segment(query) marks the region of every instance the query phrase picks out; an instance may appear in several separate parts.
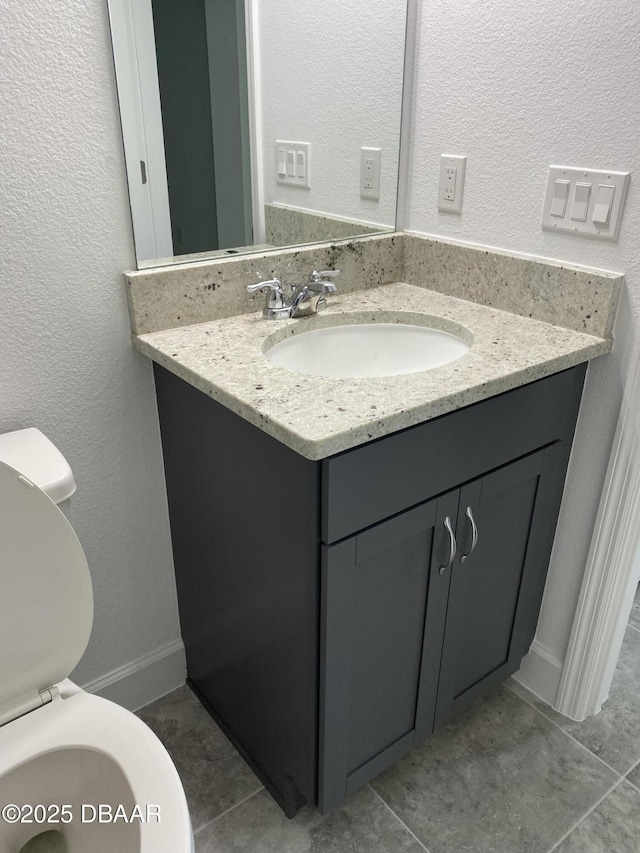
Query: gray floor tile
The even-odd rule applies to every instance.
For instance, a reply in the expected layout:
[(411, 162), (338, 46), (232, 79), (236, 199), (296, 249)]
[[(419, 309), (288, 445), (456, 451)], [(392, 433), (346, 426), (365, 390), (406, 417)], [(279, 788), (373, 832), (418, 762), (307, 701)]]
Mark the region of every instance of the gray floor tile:
[(576, 739), (613, 768), (623, 775), (640, 760), (640, 632), (628, 627), (626, 632), (609, 697), (598, 714), (582, 722), (575, 722), (559, 714), (531, 695), (526, 696), (515, 682), (510, 682), (510, 686)]
[(369, 788), (364, 788), (349, 798), (343, 807), (324, 817), (315, 809), (307, 807), (289, 821), (267, 792), (263, 791), (228, 813), (201, 831), (196, 837), (196, 853), (425, 853), (424, 849)]
[(623, 781), (613, 790), (593, 812), (584, 819), (556, 849), (553, 853), (640, 853), (640, 791)]
[(543, 853), (567, 833), (579, 818), (587, 813), (619, 777), (568, 737), (556, 726), (506, 688), (502, 687), (457, 721), (437, 733), (371, 783), (374, 788), (432, 853)]
[(137, 715), (156, 733), (171, 755), (180, 775), (189, 805), (193, 827), (196, 832), (203, 826), (259, 789), (262, 785), (187, 686), (181, 688), (142, 709)]
[(639, 585), (632, 608), (629, 620), (629, 624), (640, 631), (640, 585)]
[(640, 763), (638, 763), (626, 776), (627, 779), (639, 789), (640, 789)]

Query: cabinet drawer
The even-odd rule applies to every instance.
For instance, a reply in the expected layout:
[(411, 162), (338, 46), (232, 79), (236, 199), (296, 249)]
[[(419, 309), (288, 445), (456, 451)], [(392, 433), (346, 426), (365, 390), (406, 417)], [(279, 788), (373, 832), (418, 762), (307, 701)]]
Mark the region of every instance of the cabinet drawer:
[(325, 460), (322, 464), (322, 540), (329, 545), (381, 520), (437, 495), (558, 439), (572, 437), (580, 401), (586, 364), (567, 370)]

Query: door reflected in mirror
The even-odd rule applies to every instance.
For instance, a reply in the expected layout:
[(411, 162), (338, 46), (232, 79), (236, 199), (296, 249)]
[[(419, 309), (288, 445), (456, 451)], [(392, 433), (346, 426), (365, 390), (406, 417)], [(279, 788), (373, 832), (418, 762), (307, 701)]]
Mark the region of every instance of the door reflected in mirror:
[(277, 0), (108, 0), (138, 267), (299, 245), (395, 229), (407, 0)]

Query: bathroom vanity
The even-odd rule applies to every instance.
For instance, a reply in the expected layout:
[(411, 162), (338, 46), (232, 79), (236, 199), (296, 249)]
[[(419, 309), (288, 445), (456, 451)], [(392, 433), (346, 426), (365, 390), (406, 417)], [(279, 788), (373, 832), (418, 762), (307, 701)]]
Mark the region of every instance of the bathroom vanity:
[(580, 366), (321, 461), (309, 461), (156, 364), (155, 371), (182, 628), (190, 684), (290, 817), (306, 802), (318, 802), (322, 812), (332, 808), (497, 683), (517, 670), (534, 637), (585, 371)]
[[(136, 336), (135, 345), (154, 362), (181, 621), (190, 685), (289, 816), (307, 802), (328, 811), (518, 668), (534, 637), (588, 359), (608, 351), (612, 340), (532, 320), (403, 283), (340, 295), (318, 320), (266, 322), (256, 313)], [(421, 313), (441, 329), (456, 324), (466, 330), (473, 345), (465, 358), (434, 370), (394, 378), (330, 380), (276, 368), (262, 354), (272, 343), (304, 328), (300, 323), (339, 324), (350, 311), (354, 323), (388, 319)]]

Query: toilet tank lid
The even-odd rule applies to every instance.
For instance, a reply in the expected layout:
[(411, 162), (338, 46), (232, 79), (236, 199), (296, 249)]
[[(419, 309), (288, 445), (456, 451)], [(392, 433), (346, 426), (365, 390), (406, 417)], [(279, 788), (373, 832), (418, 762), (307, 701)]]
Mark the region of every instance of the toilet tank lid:
[(6, 433), (0, 435), (0, 460), (23, 474), (40, 488), (57, 504), (71, 497), (76, 492), (76, 486), (71, 468), (59, 449), (37, 428), (28, 428)]

